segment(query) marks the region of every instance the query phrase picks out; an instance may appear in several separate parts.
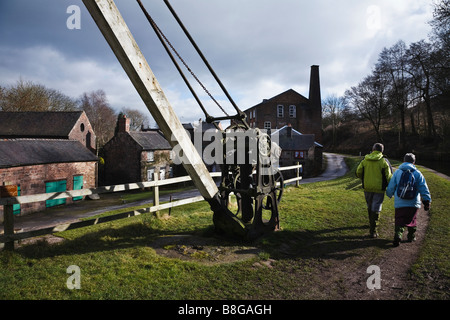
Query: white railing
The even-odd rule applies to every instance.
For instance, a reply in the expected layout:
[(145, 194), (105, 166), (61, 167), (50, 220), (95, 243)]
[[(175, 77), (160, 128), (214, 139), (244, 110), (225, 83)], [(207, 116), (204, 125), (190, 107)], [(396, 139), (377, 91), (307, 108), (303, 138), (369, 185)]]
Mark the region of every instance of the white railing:
[[(5, 249), (10, 250), (14, 250), (14, 241), (68, 230), (120, 219), (138, 215), (145, 213), (158, 212), (162, 210), (197, 202), (204, 200), (203, 196), (198, 196), (161, 204), (159, 204), (159, 187), (165, 185), (169, 185), (187, 181), (191, 181), (190, 176), (186, 176), (161, 180), (158, 179), (155, 173), (155, 181), (141, 182), (100, 187), (88, 189), (74, 190), (59, 192), (17, 196), (0, 198), (0, 205), (3, 205), (4, 224), (4, 234), (0, 236), (0, 244), (5, 243)], [(13, 205), (30, 203), (50, 200), (70, 198), (98, 194), (121, 192), (131, 190), (142, 189), (144, 188), (153, 188), (153, 205), (145, 208), (93, 219), (68, 223), (64, 223), (56, 226), (29, 231), (21, 232), (15, 232), (14, 223)], [(293, 166), (279, 168), (280, 171), (291, 170), (296, 170), (296, 177), (288, 180), (284, 180), (284, 184), (296, 181), (298, 187), (298, 181), (302, 179), (299, 173), (302, 166), (298, 164)], [(211, 172), (211, 177), (221, 177), (221, 172)], [(129, 207), (133, 206), (132, 202)]]

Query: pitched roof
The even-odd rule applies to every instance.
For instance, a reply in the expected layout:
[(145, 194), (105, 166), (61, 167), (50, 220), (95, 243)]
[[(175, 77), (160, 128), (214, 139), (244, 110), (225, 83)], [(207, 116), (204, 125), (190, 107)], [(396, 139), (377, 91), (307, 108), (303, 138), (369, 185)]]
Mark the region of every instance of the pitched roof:
[(292, 94), (296, 95), (303, 100), (308, 101), (308, 99), (299, 93), (292, 89), (289, 89), (273, 97), (268, 99), (264, 99), (262, 102), (255, 105), (245, 110), (245, 111), (249, 111), (248, 110), (270, 102), (279, 100), (279, 99), (288, 94)]
[(166, 149), (171, 150), (172, 148), (169, 143), (160, 131), (153, 130), (149, 131), (138, 132), (132, 131), (128, 132), (131, 137), (145, 150), (162, 150)]
[(38, 138), (67, 138), (70, 132), (84, 111), (64, 112), (10, 112), (0, 111), (0, 137), (9, 138), (19, 137)]
[(8, 140), (0, 140), (0, 168), (15, 167), (19, 166), (66, 162), (82, 162), (97, 161), (98, 159), (95, 155), (84, 147), (79, 141), (58, 139), (12, 139)]
[(204, 132), (210, 130), (217, 130), (216, 126), (212, 123), (208, 123), (203, 121), (204, 122), (198, 123), (185, 123), (181, 125), (186, 129), (184, 130), (186, 130), (190, 132), (191, 135), (194, 130), (196, 130), (196, 132), (201, 124), (201, 128), (202, 132)]
[(312, 147), (312, 146), (323, 147), (323, 146), (315, 141), (315, 134), (303, 134), (292, 128), (291, 129), (291, 136), (288, 135), (288, 126), (285, 126), (275, 131), (271, 134), (272, 138), (272, 141), (278, 142), (278, 145), (284, 150), (306, 150)]
[(286, 91), (279, 94), (269, 99), (266, 100), (276, 100), (285, 95), (285, 94), (292, 93), (293, 93), (307, 100), (308, 100), (308, 99), (299, 93), (292, 89), (290, 89), (286, 90)]

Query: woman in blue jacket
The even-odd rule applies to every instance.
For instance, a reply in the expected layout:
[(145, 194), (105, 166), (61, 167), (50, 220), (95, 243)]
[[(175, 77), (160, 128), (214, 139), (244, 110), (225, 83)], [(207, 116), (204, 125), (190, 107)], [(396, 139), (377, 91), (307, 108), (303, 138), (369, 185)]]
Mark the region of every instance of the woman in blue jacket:
[[(415, 155), (411, 153), (407, 153), (404, 157), (404, 161), (394, 173), (390, 181), (386, 190), (386, 194), (390, 199), (394, 194), (395, 220), (395, 225), (394, 246), (399, 246), (405, 227), (409, 228), (407, 238), (409, 242), (416, 240), (415, 233), (417, 227), (416, 218), (418, 211), (421, 206), (421, 201), (424, 205), (424, 210), (428, 211), (430, 206), (431, 196), (425, 179), (421, 172), (415, 167)], [(415, 182), (415, 190), (417, 190), (417, 194), (411, 199), (404, 199), (397, 192), (403, 172), (411, 169)]]

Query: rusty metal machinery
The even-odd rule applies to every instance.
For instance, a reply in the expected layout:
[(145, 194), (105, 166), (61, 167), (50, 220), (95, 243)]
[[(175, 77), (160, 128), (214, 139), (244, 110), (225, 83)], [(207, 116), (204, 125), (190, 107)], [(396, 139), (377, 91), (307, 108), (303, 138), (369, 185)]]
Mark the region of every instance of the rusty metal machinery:
[[(258, 129), (244, 129), (238, 126), (233, 126), (226, 133), (225, 144), (234, 143), (234, 148), (230, 151), (224, 151), (224, 160), (222, 166), (222, 174), (219, 189), (222, 210), (216, 208), (213, 219), (217, 230), (241, 234), (248, 238), (255, 238), (267, 232), (279, 229), (279, 222), (278, 205), (281, 199), (283, 190), (283, 178), (280, 171), (274, 169), (273, 162), (273, 151), (277, 145), (272, 146), (270, 136)], [(239, 161), (239, 150), (238, 139), (245, 139), (244, 161)]]

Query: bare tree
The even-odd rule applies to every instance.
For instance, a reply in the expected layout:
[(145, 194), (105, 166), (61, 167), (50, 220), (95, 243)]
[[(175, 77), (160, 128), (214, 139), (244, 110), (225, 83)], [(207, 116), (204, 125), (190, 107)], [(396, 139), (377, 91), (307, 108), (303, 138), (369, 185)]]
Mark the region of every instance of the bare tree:
[(93, 128), (97, 138), (97, 151), (101, 148), (113, 137), (116, 121), (116, 113), (109, 105), (105, 92), (102, 89), (88, 93), (83, 93), (80, 99), (80, 108), (85, 111)]
[(332, 127), (332, 143), (333, 147), (336, 143), (337, 137), (337, 128), (341, 120), (342, 116), (341, 116), (346, 106), (345, 97), (339, 97), (333, 93), (325, 99), (322, 103), (323, 114), (324, 119), (328, 119)]
[(441, 0), (434, 4), (433, 20), (429, 22), (432, 27), (431, 39), (434, 43), (436, 54), (437, 66), (435, 74), (436, 85), (443, 101), (445, 101), (447, 106), (449, 106), (450, 98), (450, 0)]
[(447, 49), (447, 53), (450, 48), (450, 0), (441, 0), (433, 3), (434, 6), (433, 17), (429, 24), (433, 27), (433, 32), (432, 37), (437, 41), (442, 42), (443, 47)]
[(43, 85), (20, 79), (16, 84), (8, 87), (3, 87), (0, 91), (0, 110), (5, 111), (72, 111), (77, 109), (76, 100), (71, 98), (56, 90), (47, 88)]
[(375, 69), (372, 74), (368, 76), (356, 86), (346, 91), (345, 96), (347, 100), (355, 109), (359, 111), (360, 115), (371, 123), (376, 133), (378, 141), (383, 141), (381, 130), (381, 122), (388, 109), (389, 103), (387, 92), (388, 82), (384, 74), (379, 70)]
[(121, 109), (121, 113), (125, 114), (128, 119), (130, 119), (130, 130), (135, 131), (139, 131), (143, 125), (149, 127), (149, 120), (148, 116), (136, 109), (133, 109), (125, 107)]
[(389, 98), (392, 103), (393, 108), (398, 111), (400, 116), (401, 130), (400, 140), (402, 145), (404, 146), (405, 142), (406, 129), (405, 118), (407, 108), (411, 105), (414, 99), (411, 77), (407, 71), (408, 69), (408, 62), (406, 54), (407, 48), (403, 41), (398, 41), (395, 45), (389, 48), (384, 48), (380, 54), (377, 64), (377, 69), (386, 74), (389, 84)]
[(408, 65), (409, 67), (407, 71), (411, 76), (415, 87), (419, 90), (422, 99), (426, 107), (427, 129), (427, 137), (436, 137), (436, 130), (433, 118), (432, 105), (432, 98), (436, 96), (437, 94), (435, 78), (436, 70), (438, 70), (437, 66), (439, 63), (432, 44), (425, 41), (424, 39), (418, 42), (412, 43), (407, 51)]

